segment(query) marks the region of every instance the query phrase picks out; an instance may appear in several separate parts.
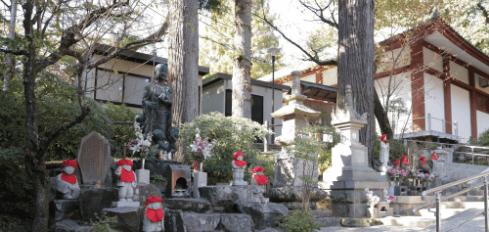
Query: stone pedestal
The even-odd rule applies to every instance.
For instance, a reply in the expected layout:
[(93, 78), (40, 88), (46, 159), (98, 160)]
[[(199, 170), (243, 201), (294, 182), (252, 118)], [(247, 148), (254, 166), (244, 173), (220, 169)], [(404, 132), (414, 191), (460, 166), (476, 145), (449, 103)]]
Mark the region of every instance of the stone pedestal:
[(439, 180), (448, 182), (449, 181), (446, 170), (447, 153), (446, 151), (442, 149), (439, 149), (435, 151), (438, 158), (438, 160), (433, 160), (433, 173), (436, 179), (434, 180)]
[(389, 156), (389, 143), (387, 143), (381, 142), (380, 145), (381, 149), (380, 150), (380, 158), (381, 164), (380, 171), (383, 172), (387, 172), (389, 168), (388, 166)]
[(362, 217), (367, 217), (367, 203), (368, 199), (364, 190), (366, 188), (374, 192), (375, 195), (382, 196), (383, 190), (389, 187), (385, 173), (378, 173), (368, 165), (368, 153), (367, 148), (359, 142), (359, 131), (367, 122), (367, 114), (359, 115), (355, 110), (353, 104), (351, 87), (347, 84), (346, 89), (346, 105), (344, 110), (337, 109), (332, 115), (332, 125), (336, 127), (337, 131), (341, 133), (342, 141), (332, 149), (332, 167), (323, 174), (323, 187), (331, 190), (332, 211), (334, 216), (359, 218)]
[(139, 207), (140, 205), (140, 203), (138, 202), (119, 201), (115, 202), (112, 202), (112, 206), (113, 208), (126, 207)]
[(146, 169), (138, 169), (135, 171), (137, 178), (137, 183), (140, 184), (149, 184), (150, 182), (150, 170)]
[(193, 197), (196, 198), (200, 198), (199, 187), (202, 187), (207, 186), (207, 173), (205, 172), (193, 172), (194, 181), (193, 186)]

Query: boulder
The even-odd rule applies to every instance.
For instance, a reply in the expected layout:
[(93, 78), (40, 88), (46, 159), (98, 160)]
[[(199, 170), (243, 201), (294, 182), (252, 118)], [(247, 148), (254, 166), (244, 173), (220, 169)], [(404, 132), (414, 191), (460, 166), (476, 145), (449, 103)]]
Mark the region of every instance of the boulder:
[[(302, 202), (302, 188), (296, 187), (284, 187), (280, 188), (271, 188), (268, 194), (268, 196), (272, 202)], [(310, 202), (316, 202), (326, 198), (328, 198), (328, 193), (320, 189), (314, 189), (310, 197)]]
[(138, 184), (134, 192), (134, 197), (133, 199), (134, 201), (138, 201), (142, 204), (140, 205), (145, 205), (145, 203), (146, 199), (152, 196), (158, 196), (156, 197), (162, 198), (162, 195), (159, 189), (153, 185), (149, 184)]
[(253, 186), (231, 186), (205, 186), (199, 188), (200, 196), (208, 200), (211, 204), (214, 212), (224, 212), (226, 208), (230, 206), (239, 201), (245, 201), (253, 198)]
[(197, 232), (214, 231), (217, 227), (218, 226), (221, 219), (221, 215), (217, 213), (213, 213), (201, 214), (190, 212), (183, 212), (183, 218), (186, 228), (188, 232)]
[(112, 228), (120, 231), (129, 232), (138, 232), (139, 230), (140, 223), (140, 219), (139, 215), (140, 209), (139, 207), (119, 207), (117, 208), (106, 208), (102, 210), (102, 213), (106, 213), (107, 218), (108, 217), (117, 217), (117, 223), (115, 226), (111, 226)]
[(264, 229), (268, 227), (276, 227), (277, 225), (275, 222), (279, 216), (287, 216), (289, 211), (285, 206), (278, 204), (266, 203), (268, 204), (253, 203), (245, 202), (243, 203), (236, 203), (232, 208), (228, 208), (228, 211), (234, 211), (237, 213), (245, 213), (251, 216), (256, 229)]
[(112, 201), (118, 201), (118, 191), (116, 188), (108, 187), (103, 187), (96, 189), (82, 189), (79, 199), (80, 212), (83, 220), (84, 221), (89, 223), (91, 218), (93, 221), (97, 221), (95, 214), (101, 215), (103, 208), (111, 208)]
[(165, 232), (187, 232), (186, 226), (185, 226), (183, 214), (182, 210), (164, 210), (164, 214), (165, 214), (164, 218), (164, 222)]
[(167, 198), (169, 199), (164, 199), (164, 208), (173, 209), (180, 209), (183, 211), (190, 211), (194, 212), (203, 213), (211, 211), (211, 205), (209, 201), (203, 198), (196, 199), (194, 198)]
[(67, 219), (76, 220), (82, 219), (81, 218), (79, 210), (79, 201), (77, 200), (52, 200), (49, 204), (49, 208), (50, 218), (54, 218), (55, 222), (60, 221)]
[(221, 220), (218, 227), (219, 230), (227, 232), (239, 232), (252, 231), (253, 223), (252, 224), (252, 219), (249, 215), (245, 214), (221, 214)]
[(90, 226), (82, 226), (78, 225), (75, 221), (67, 219), (68, 220), (64, 220), (57, 222), (56, 223), (54, 227), (55, 228), (54, 231), (57, 232), (89, 232), (94, 228)]

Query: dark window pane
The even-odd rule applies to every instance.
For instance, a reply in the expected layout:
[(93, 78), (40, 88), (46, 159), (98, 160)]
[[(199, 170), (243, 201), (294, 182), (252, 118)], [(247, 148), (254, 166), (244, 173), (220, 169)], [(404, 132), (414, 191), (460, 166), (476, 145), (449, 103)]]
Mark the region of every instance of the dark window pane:
[(253, 102), (251, 111), (252, 117), (251, 119), (256, 122), (263, 124), (263, 96), (253, 95), (252, 96), (252, 102)]
[(226, 97), (225, 108), (225, 116), (232, 116), (232, 90), (226, 90), (226, 91), (225, 95), (226, 93), (225, 99)]

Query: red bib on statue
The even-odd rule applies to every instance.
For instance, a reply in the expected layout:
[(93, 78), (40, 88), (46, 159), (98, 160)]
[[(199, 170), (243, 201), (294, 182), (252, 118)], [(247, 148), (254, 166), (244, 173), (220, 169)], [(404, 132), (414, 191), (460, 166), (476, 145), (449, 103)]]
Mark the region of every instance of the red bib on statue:
[(162, 220), (164, 216), (164, 214), (161, 208), (156, 210), (155, 209), (147, 208), (146, 213), (147, 218), (154, 222), (158, 222)]
[(262, 185), (266, 184), (268, 180), (267, 176), (263, 175), (264, 176), (254, 175), (254, 179), (256, 180), (257, 184)]
[(131, 183), (135, 180), (135, 177), (134, 172), (130, 171), (125, 170), (127, 169), (121, 168), (121, 175), (120, 177), (121, 181)]
[(61, 177), (62, 180), (67, 182), (71, 184), (76, 184), (77, 182), (76, 176), (73, 174), (68, 175), (68, 174), (63, 173)]
[(246, 161), (240, 160), (242, 161), (238, 160), (235, 160), (234, 163), (236, 166), (240, 166), (241, 167), (246, 165), (248, 163)]

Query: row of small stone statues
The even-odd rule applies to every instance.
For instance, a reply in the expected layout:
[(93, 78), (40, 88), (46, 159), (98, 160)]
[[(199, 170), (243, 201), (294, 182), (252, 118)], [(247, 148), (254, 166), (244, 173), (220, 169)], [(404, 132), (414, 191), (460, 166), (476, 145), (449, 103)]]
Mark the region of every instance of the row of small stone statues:
[[(134, 171), (132, 171), (133, 165), (132, 161), (128, 159), (122, 159), (117, 162), (118, 167), (114, 173), (119, 177), (117, 184), (119, 188), (118, 192), (119, 200), (114, 206), (130, 206), (139, 207), (139, 202), (133, 202), (132, 198), (134, 193), (134, 189), (137, 183)], [(62, 173), (56, 176), (56, 187), (58, 192), (61, 193), (63, 199), (77, 199), (80, 193), (80, 188), (74, 172), (77, 167), (77, 162), (74, 160), (65, 160), (62, 164)], [(148, 197), (145, 202), (146, 204), (145, 215), (143, 223), (143, 231), (147, 232), (160, 231), (164, 229), (164, 220), (163, 222), (164, 214), (162, 209), (163, 207), (163, 200), (156, 196)]]

